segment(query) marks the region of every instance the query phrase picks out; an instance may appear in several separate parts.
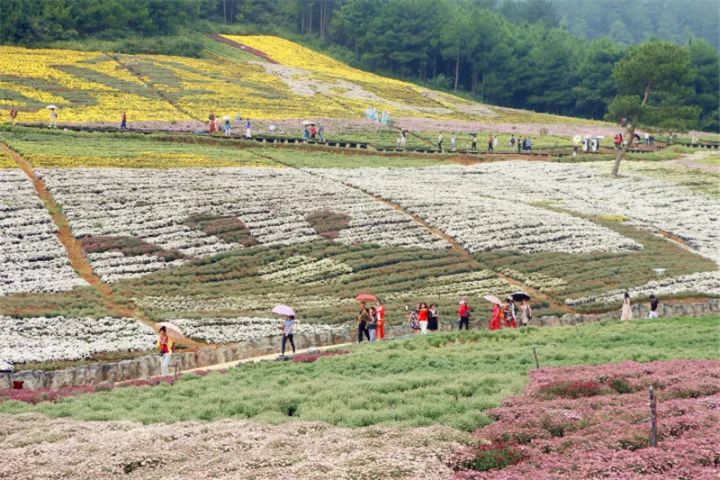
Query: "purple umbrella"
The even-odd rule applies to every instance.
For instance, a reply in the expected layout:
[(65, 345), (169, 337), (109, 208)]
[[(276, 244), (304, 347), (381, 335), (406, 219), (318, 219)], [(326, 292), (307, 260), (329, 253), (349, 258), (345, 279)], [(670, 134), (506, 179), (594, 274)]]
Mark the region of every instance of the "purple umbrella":
[(295, 314), (294, 310), (290, 307), (285, 305), (277, 305), (272, 309), (272, 313), (283, 316), (295, 316)]

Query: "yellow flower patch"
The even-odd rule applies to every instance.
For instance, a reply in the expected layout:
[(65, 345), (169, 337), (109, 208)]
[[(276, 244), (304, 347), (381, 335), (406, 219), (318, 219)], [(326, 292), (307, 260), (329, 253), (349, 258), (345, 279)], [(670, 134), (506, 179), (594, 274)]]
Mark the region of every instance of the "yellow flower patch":
[(124, 157), (98, 156), (76, 156), (45, 154), (35, 154), (29, 157), (33, 165), (40, 168), (78, 168), (82, 167), (95, 168), (153, 168), (157, 169), (178, 168), (250, 167), (254, 166), (273, 167), (278, 165), (260, 160), (223, 160), (194, 154), (172, 153), (167, 154), (148, 152), (140, 155)]
[(0, 149), (0, 169), (18, 168), (17, 167), (17, 165), (14, 161), (4, 150)]

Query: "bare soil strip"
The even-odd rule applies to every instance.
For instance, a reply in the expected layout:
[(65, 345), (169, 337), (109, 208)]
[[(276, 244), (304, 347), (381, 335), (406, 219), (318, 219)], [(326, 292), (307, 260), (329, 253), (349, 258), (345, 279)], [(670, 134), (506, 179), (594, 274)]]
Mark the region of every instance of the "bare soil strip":
[(75, 238), (69, 223), (60, 206), (49, 191), (44, 181), (36, 175), (31, 164), (17, 152), (4, 143), (0, 143), (0, 147), (12, 158), (32, 182), (38, 195), (48, 210), (54, 223), (58, 230), (57, 235), (60, 242), (66, 250), (72, 266), (77, 274), (100, 293), (106, 306), (113, 314), (123, 317), (132, 317), (155, 329), (155, 323), (140, 309), (133, 305), (124, 305), (118, 302), (110, 285), (104, 282), (94, 271), (83, 250), (81, 242)]

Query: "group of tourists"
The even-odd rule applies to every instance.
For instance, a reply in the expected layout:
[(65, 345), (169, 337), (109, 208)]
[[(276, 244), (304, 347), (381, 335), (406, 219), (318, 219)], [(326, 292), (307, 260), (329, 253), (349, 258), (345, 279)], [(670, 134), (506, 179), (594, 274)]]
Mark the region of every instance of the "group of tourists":
[[(625, 291), (623, 297), (623, 303), (621, 309), (621, 314), (620, 319), (624, 321), (633, 319), (633, 313), (631, 301), (630, 297), (629, 292)], [(654, 319), (658, 318), (658, 309), (660, 301), (653, 293), (649, 297), (648, 307), (649, 305), (648, 319)]]
[[(232, 133), (232, 124), (231, 117), (226, 115), (222, 119), (222, 123), (220, 117), (213, 112), (210, 112), (208, 119), (208, 131), (210, 135), (221, 132), (222, 131), (225, 136), (230, 136)], [(252, 125), (251, 121), (248, 117), (245, 121), (245, 138), (252, 138)], [(242, 122), (242, 118), (237, 117), (237, 122)]]
[[(514, 134), (511, 134), (508, 144), (510, 150), (514, 152), (517, 147), (517, 152), (528, 151), (532, 151), (533, 145), (532, 137), (516, 138)], [(487, 140), (487, 152), (491, 153), (496, 151), (499, 145), (499, 137), (490, 133)], [(468, 152), (478, 152), (478, 133), (470, 133), (470, 147)], [(458, 142), (456, 134), (453, 133), (450, 137), (449, 146), (449, 152), (455, 152), (458, 150)], [(445, 137), (444, 132), (440, 131), (437, 140), (437, 149), (440, 153), (444, 152)], [(406, 136), (407, 130), (403, 130), (403, 132), (398, 139), (398, 146), (403, 149), (405, 148), (404, 140)]]
[(360, 310), (356, 318), (357, 332), (358, 342), (362, 342), (364, 338), (371, 342), (378, 340), (383, 340), (385, 337), (385, 307), (378, 301), (375, 306), (368, 307), (365, 302), (361, 302)]
[(305, 124), (303, 131), (303, 137), (302, 137), (304, 141), (314, 141), (325, 142), (325, 133), (324, 126), (320, 124)]
[(410, 326), (414, 333), (427, 334), (439, 330), (439, 316), (438, 309), (436, 304), (428, 304), (424, 302), (420, 302), (411, 310), (406, 307), (408, 311), (408, 318)]
[(504, 327), (511, 328), (517, 328), (518, 324), (518, 315), (520, 326), (528, 326), (532, 318), (532, 311), (529, 300), (521, 300), (516, 307), (516, 302), (510, 295), (501, 303), (496, 303), (493, 305), (492, 316), (489, 326), (489, 330), (497, 330)]

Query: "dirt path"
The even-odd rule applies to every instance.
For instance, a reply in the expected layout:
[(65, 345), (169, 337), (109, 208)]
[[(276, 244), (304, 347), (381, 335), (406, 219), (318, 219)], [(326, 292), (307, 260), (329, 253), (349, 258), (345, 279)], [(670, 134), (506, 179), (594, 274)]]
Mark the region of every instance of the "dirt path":
[[(704, 150), (689, 154), (683, 155), (680, 159), (672, 160), (669, 163), (703, 171), (709, 173), (716, 174), (720, 174), (720, 152), (712, 150)], [(706, 161), (710, 159), (718, 160), (718, 163), (710, 163)]]
[(67, 252), (71, 265), (78, 275), (99, 292), (106, 307), (115, 315), (122, 317), (132, 317), (155, 329), (155, 324), (141, 309), (133, 305), (125, 305), (118, 302), (110, 285), (104, 282), (94, 271), (82, 247), (81, 242), (75, 238), (67, 218), (42, 179), (37, 176), (31, 164), (17, 152), (4, 143), (0, 143), (0, 148), (12, 158), (31, 181), (38, 195), (48, 210), (54, 223), (58, 230), (57, 235), (59, 240)]

